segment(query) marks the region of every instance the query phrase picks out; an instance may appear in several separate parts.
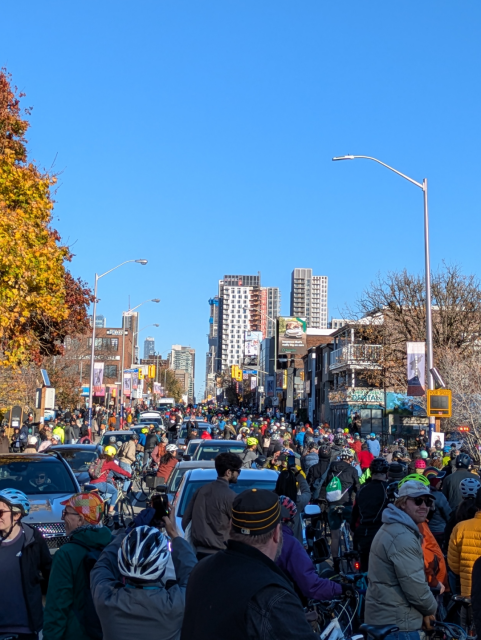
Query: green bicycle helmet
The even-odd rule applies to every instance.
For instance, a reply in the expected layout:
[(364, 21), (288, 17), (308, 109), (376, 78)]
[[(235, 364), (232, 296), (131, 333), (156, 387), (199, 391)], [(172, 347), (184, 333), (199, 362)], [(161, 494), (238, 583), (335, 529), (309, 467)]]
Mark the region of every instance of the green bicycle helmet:
[(399, 481), (398, 488), (402, 488), (401, 487), (405, 482), (412, 481), (418, 481), (425, 485), (426, 486), (430, 486), (430, 484), (429, 479), (425, 476), (421, 474), (417, 473), (413, 474), (410, 474), (403, 478)]

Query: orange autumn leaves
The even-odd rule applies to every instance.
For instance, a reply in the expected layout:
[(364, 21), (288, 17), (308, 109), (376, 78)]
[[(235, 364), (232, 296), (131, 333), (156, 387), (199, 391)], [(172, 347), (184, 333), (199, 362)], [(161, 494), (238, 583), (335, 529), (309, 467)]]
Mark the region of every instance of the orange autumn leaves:
[(63, 264), (71, 258), (68, 248), (62, 245), (58, 233), (50, 226), (53, 207), (51, 189), (56, 181), (55, 177), (40, 171), (27, 157), (25, 134), (29, 124), (22, 117), (17, 91), (11, 87), (9, 76), (3, 69), (0, 73), (0, 366), (16, 366), (33, 361), (39, 362), (43, 356), (62, 352), (60, 344), (70, 331), (85, 331), (88, 325), (87, 306), (91, 298), (90, 291), (79, 281), (74, 280)]

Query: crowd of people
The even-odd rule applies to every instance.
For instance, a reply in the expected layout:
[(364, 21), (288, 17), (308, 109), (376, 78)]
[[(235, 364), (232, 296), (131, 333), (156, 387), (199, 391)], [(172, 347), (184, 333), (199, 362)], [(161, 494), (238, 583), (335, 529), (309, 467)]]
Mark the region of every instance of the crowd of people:
[[(423, 432), (409, 448), (402, 439), (382, 444), (374, 432), (362, 439), (355, 423), (345, 430), (285, 420), (284, 416), (210, 411), (198, 408), (185, 416), (178, 410), (167, 412), (161, 424), (155, 423), (120, 446), (107, 445), (100, 459), (98, 477), (91, 481), (103, 490), (75, 494), (62, 502), (67, 541), (51, 559), (45, 539), (26, 520), (32, 506), (27, 496), (13, 489), (0, 490), (0, 563), (10, 577), (0, 588), (0, 634), (13, 633), (21, 640), (34, 640), (41, 629), (45, 640), (102, 638), (119, 640), (132, 637), (191, 640), (312, 638), (314, 634), (305, 612), (307, 602), (352, 599), (353, 586), (339, 578), (340, 547), (339, 533), (343, 522), (349, 523), (360, 564), (368, 579), (364, 620), (371, 625), (391, 625), (399, 630), (388, 635), (388, 640), (420, 640), (436, 618), (444, 619), (450, 596), (457, 593), (467, 599), (459, 620), (465, 628), (481, 625), (481, 482), (468, 452), (434, 442), (432, 448)], [(146, 506), (129, 525), (113, 534), (103, 523), (103, 497), (112, 472), (129, 477), (136, 457), (141, 455), (144, 466), (167, 478), (179, 459), (174, 434), (187, 417), (187, 442), (199, 436), (198, 415), (208, 423), (201, 437), (243, 441), (243, 453), (221, 452), (215, 459), (217, 479), (198, 488), (184, 510), (179, 531), (171, 507)], [(306, 549), (302, 514), (308, 503), (320, 505), (319, 522), (325, 519), (330, 533), (330, 577), (321, 576)], [(252, 488), (236, 494), (232, 489), (244, 468), (272, 469), (278, 472), (274, 491)], [(42, 599), (42, 583), (46, 589), (45, 605)], [(106, 418), (103, 430), (113, 429)]]

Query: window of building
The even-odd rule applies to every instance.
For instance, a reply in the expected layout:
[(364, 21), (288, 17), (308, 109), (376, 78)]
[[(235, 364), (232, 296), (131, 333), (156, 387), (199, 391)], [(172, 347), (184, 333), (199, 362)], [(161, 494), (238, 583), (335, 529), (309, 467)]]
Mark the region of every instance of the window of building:
[(116, 365), (104, 365), (104, 376), (107, 378), (117, 378), (118, 374), (118, 366)]

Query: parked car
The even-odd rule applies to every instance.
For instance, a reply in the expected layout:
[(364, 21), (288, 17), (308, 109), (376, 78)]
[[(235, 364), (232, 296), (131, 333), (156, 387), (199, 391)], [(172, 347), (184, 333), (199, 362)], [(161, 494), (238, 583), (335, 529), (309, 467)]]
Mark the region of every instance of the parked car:
[(186, 459), (191, 459), (195, 451), (199, 445), (204, 440), (200, 439), (194, 439), (189, 441), (183, 453), (184, 453), (184, 459), (189, 458)]
[(67, 541), (64, 522), (61, 517), (64, 508), (60, 503), (81, 490), (72, 470), (64, 459), (57, 453), (47, 453), (37, 454), (6, 454), (0, 455), (0, 490), (10, 488), (19, 490), (26, 494), (30, 502), (30, 514), (23, 519), (27, 524), (37, 529), (44, 537), (52, 554)]
[[(182, 524), (182, 517), (188, 504), (196, 490), (202, 486), (217, 479), (217, 474), (215, 469), (193, 469), (187, 470), (182, 479), (172, 504), (176, 520), (177, 527), (182, 536), (183, 533)], [(229, 485), (232, 490), (238, 494), (243, 491), (255, 488), (260, 489), (274, 490), (278, 476), (278, 472), (273, 470), (265, 469), (242, 469), (239, 475), (237, 483), (233, 483)]]
[[(187, 444), (186, 442), (187, 436), (187, 427), (185, 423), (180, 427), (177, 433), (177, 441), (176, 443), (179, 449), (185, 449)], [(199, 436), (208, 428), (212, 426), (206, 422), (198, 422), (196, 428)]]
[(81, 487), (90, 482), (90, 478), (88, 471), (90, 464), (96, 460), (102, 452), (102, 446), (99, 444), (71, 444), (69, 445), (56, 445), (49, 448), (48, 452), (58, 452), (67, 463), (72, 470), (78, 482)]
[(188, 470), (195, 469), (208, 469), (215, 468), (214, 461), (202, 460), (198, 461), (180, 461), (172, 471), (167, 481), (167, 492), (169, 496), (169, 500), (171, 503), (179, 487), (183, 477)]
[(192, 455), (192, 460), (214, 460), (219, 453), (226, 452), (231, 452), (241, 454), (245, 449), (245, 442), (234, 440), (202, 440)]

